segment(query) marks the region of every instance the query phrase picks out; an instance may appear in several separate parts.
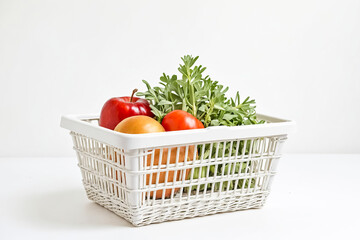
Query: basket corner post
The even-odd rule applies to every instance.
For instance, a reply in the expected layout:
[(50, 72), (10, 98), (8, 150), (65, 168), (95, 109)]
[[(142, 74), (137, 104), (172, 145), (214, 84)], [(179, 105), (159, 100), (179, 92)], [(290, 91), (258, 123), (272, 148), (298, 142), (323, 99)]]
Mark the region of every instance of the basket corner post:
[(128, 189), (127, 194), (128, 195), (127, 202), (131, 209), (132, 208), (141, 206), (141, 194), (139, 190), (140, 190), (143, 178), (142, 175), (137, 173), (138, 172), (142, 170), (142, 159), (140, 155), (140, 150), (138, 149), (134, 149), (136, 150), (127, 150), (123, 152), (124, 156), (125, 162), (124, 166), (126, 170), (126, 188)]

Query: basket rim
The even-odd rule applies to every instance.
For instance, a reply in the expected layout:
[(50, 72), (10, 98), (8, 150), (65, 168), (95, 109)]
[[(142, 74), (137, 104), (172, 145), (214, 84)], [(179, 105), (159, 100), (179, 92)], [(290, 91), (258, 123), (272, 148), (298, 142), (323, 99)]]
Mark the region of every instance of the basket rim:
[(229, 126), (212, 126), (207, 128), (179, 131), (165, 132), (142, 134), (130, 134), (117, 132), (89, 122), (91, 120), (95, 120), (99, 119), (99, 114), (72, 114), (70, 115), (63, 115), (61, 118), (60, 126), (75, 133), (84, 135), (121, 149), (127, 151), (145, 148), (150, 148), (168, 146), (189, 144), (193, 143), (240, 139), (260, 137), (280, 135), (286, 135), (295, 131), (296, 122), (293, 121), (262, 114), (257, 114), (258, 118), (266, 121), (268, 123), (253, 125)]

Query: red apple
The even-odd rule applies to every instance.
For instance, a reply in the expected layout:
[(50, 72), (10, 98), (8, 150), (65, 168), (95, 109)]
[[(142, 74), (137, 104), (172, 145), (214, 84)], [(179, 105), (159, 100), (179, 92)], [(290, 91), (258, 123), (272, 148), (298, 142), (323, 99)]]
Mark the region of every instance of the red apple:
[(133, 95), (137, 90), (136, 88), (133, 92), (131, 97), (115, 97), (108, 100), (104, 105), (101, 111), (99, 122), (100, 126), (113, 130), (117, 125), (120, 122), (124, 119), (133, 116), (139, 115), (143, 115), (153, 117), (150, 106), (148, 101), (144, 99), (135, 97)]

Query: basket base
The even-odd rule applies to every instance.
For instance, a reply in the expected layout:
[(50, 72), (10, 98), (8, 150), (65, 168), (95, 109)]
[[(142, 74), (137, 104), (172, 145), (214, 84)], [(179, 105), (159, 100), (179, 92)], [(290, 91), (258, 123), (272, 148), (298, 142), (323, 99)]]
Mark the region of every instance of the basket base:
[(106, 194), (102, 194), (101, 190), (98, 190), (91, 186), (86, 184), (85, 188), (88, 199), (93, 201), (123, 218), (135, 226), (142, 226), (154, 223), (158, 223), (166, 221), (170, 221), (209, 215), (220, 213), (229, 212), (254, 208), (259, 208), (263, 206), (270, 192), (251, 193), (247, 195), (229, 196), (225, 196), (221, 198), (211, 199), (199, 199), (189, 202), (174, 203), (170, 205), (145, 206), (137, 208), (132, 208), (121, 201)]

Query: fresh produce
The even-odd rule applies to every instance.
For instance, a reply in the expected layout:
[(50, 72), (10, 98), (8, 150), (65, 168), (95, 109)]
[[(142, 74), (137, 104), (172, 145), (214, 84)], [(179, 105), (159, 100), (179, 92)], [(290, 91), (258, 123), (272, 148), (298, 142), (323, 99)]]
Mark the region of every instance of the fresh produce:
[[(224, 125), (225, 126), (234, 126), (256, 124), (261, 124), (265, 122), (256, 118), (255, 101), (248, 97), (241, 101), (239, 92), (236, 93), (235, 98), (227, 98), (225, 94), (228, 90), (228, 88), (211, 79), (208, 75), (203, 74), (206, 68), (201, 65), (196, 66), (194, 65), (198, 58), (187, 55), (181, 58), (183, 62), (178, 69), (181, 74), (180, 78), (176, 75), (169, 76), (164, 73), (160, 78), (160, 86), (151, 87), (147, 81), (143, 80), (147, 88), (146, 92), (138, 92), (136, 96), (143, 96), (150, 102), (150, 106), (156, 120), (163, 123), (169, 113), (175, 110), (182, 110), (189, 113), (203, 123), (204, 127)], [(210, 176), (219, 176), (224, 172), (229, 174), (234, 167), (234, 173), (244, 172), (248, 172), (251, 164), (243, 163), (239, 163), (235, 166), (227, 164), (219, 164), (208, 167), (196, 168), (191, 174), (194, 179), (205, 177), (208, 170)], [(241, 155), (243, 151), (248, 152), (251, 144), (247, 144), (241, 141), (240, 147), (232, 146), (228, 143), (218, 143), (217, 147), (219, 152), (224, 152), (224, 157), (229, 156), (230, 152), (233, 157), (236, 152)], [(211, 149), (210, 144), (205, 144), (204, 149), (201, 145), (196, 149), (199, 158), (203, 159), (210, 158), (215, 158), (217, 154), (215, 147)], [(253, 179), (247, 180), (241, 180), (237, 182), (238, 186), (245, 184), (247, 187), (250, 182), (252, 188), (255, 185)], [(235, 188), (236, 181), (222, 183), (221, 189), (229, 186), (230, 190)], [(220, 182), (214, 184), (214, 189), (220, 189)], [(206, 188), (211, 189), (213, 184), (208, 184)], [(202, 191), (206, 186), (201, 186)], [(165, 129), (170, 127), (166, 125)], [(256, 144), (255, 140), (252, 144)], [(221, 150), (225, 148), (225, 152)], [(247, 146), (243, 147), (244, 143)]]
[[(146, 99), (141, 99), (133, 96), (137, 90), (134, 91), (131, 97), (113, 98), (106, 102), (102, 110), (99, 123), (100, 125), (123, 133), (136, 134), (193, 129), (214, 126), (234, 126), (265, 123), (256, 118), (255, 101), (248, 97), (241, 101), (239, 92), (236, 93), (235, 98), (228, 98), (225, 94), (229, 89), (211, 79), (208, 75), (203, 75), (206, 68), (201, 65), (194, 66), (199, 57), (193, 57), (188, 55), (181, 58), (183, 63), (178, 68), (180, 76), (175, 75), (169, 76), (164, 73), (160, 78), (159, 86), (151, 87), (147, 81), (143, 80), (147, 88), (146, 92), (138, 92), (136, 96), (142, 96)], [(229, 156), (240, 156), (256, 149), (257, 141), (240, 141), (236, 144), (225, 142), (202, 144), (196, 146), (188, 146), (188, 152), (184, 146), (171, 148), (155, 149), (145, 157), (147, 167), (163, 165), (158, 171), (146, 175), (146, 185), (159, 183), (179, 181), (187, 179), (199, 179), (207, 177), (225, 176), (232, 174), (240, 174), (249, 175), (252, 163), (250, 162), (222, 164), (219, 162), (213, 165), (196, 168), (191, 171), (187, 169), (172, 171), (162, 167), (166, 164), (174, 164), (178, 155), (178, 162), (191, 161), (193, 156), (197, 159), (223, 159)], [(223, 182), (217, 181), (205, 184), (196, 184), (185, 189), (185, 191), (212, 189), (213, 190), (231, 190), (245, 187), (254, 188), (255, 180), (251, 178), (247, 178)], [(148, 197), (162, 198), (164, 196), (169, 197), (180, 189), (164, 188), (151, 193)]]
[(118, 124), (117, 125), (114, 130), (119, 132), (131, 134), (139, 134), (148, 133), (161, 132), (165, 132), (165, 130), (161, 124), (152, 118), (147, 116), (137, 115), (139, 116), (135, 116), (129, 117), (123, 120)]
[[(167, 164), (167, 160), (170, 150), (170, 155), (169, 164), (173, 164), (176, 163), (176, 158), (178, 154), (178, 163), (181, 163), (185, 161), (186, 153), (186, 148), (182, 147), (178, 148), (174, 147), (174, 148), (163, 148), (162, 158), (160, 149), (156, 149), (154, 153), (154, 159), (153, 166), (163, 165), (163, 166)], [(158, 183), (164, 183), (167, 175), (167, 182), (170, 183), (177, 181), (185, 180), (190, 173), (190, 169), (185, 170), (169, 171), (165, 169), (158, 173), (148, 174), (146, 176), (146, 182), (148, 186), (151, 178), (151, 184), (156, 184), (157, 175), (159, 174), (159, 179)], [(163, 190), (157, 190), (155, 194), (152, 190), (150, 193), (150, 197), (155, 196), (156, 199), (160, 199), (164, 195), (165, 198), (169, 198), (173, 192), (174, 196), (179, 190), (179, 188), (175, 188), (173, 189), (169, 188), (165, 188), (163, 194)], [(188, 150), (187, 161), (191, 160), (190, 158), (194, 155), (194, 146), (189, 146)], [(146, 161), (146, 166), (151, 166), (151, 162), (152, 156), (148, 154)]]
[(113, 130), (117, 125), (120, 122), (126, 118), (133, 116), (139, 115), (143, 115), (153, 117), (153, 115), (149, 106), (149, 102), (147, 100), (136, 97), (134, 97), (134, 93), (138, 90), (136, 88), (133, 92), (131, 97), (115, 97), (108, 100), (104, 105), (101, 111), (99, 122), (100, 126)]
[[(174, 110), (166, 115), (162, 120), (162, 124), (166, 131), (173, 131), (184, 130), (204, 128), (203, 124), (196, 118), (192, 115), (189, 113), (182, 110)], [(180, 154), (179, 153), (180, 158), (180, 162), (184, 162), (185, 158), (186, 147), (181, 147), (179, 148)], [(194, 155), (195, 147), (194, 145), (190, 145), (189, 147), (188, 145), (188, 156), (191, 156), (190, 157)], [(190, 170), (186, 170), (184, 176), (186, 180), (189, 176)], [(171, 158), (173, 159), (171, 159), (175, 164), (176, 158), (176, 154), (172, 153)], [(196, 151), (196, 156), (198, 156), (197, 152)], [(176, 149), (175, 147), (174, 150)]]
[[(161, 132), (165, 132), (165, 130), (161, 124), (157, 121), (150, 117), (138, 115), (126, 118), (117, 125), (114, 130), (119, 132), (131, 134), (139, 134)], [(176, 162), (177, 150), (179, 157), (178, 162), (185, 162), (185, 148), (181, 147), (178, 151), (177, 148), (167, 149), (169, 148), (164, 148), (162, 154), (161, 153), (160, 149), (154, 150), (154, 158), (151, 154), (146, 157), (146, 166), (152, 166), (165, 165), (167, 162), (167, 158), (170, 153), (169, 163), (172, 164)], [(151, 179), (151, 184), (155, 184), (158, 177), (158, 183), (164, 183), (167, 175), (167, 182), (169, 183), (181, 180), (181, 177), (185, 175), (186, 178), (190, 171), (187, 169), (184, 175), (182, 171), (167, 171), (168, 173), (164, 170), (165, 171), (156, 172), (152, 174), (146, 174), (146, 184), (149, 185), (150, 183), (150, 177)], [(173, 190), (175, 195), (175, 193), (180, 189), (176, 188), (174, 190), (170, 189), (165, 189), (164, 197), (170, 197)], [(163, 190), (157, 190), (155, 196), (156, 199), (162, 198)], [(194, 151), (194, 147), (189, 147), (188, 156), (193, 156)], [(154, 196), (154, 192), (150, 192), (150, 197)], [(115, 179), (118, 179), (117, 174)], [(153, 159), (153, 163), (151, 163), (152, 159)]]
[(204, 128), (204, 126), (201, 121), (200, 121), (192, 115), (189, 113), (182, 110), (174, 110), (166, 115), (163, 119), (161, 123), (163, 127), (164, 127), (166, 131), (171, 131), (186, 130), (193, 129)]
[(252, 100), (248, 97), (241, 101), (239, 93), (237, 92), (235, 99), (226, 97), (225, 94), (229, 88), (221, 85), (216, 81), (214, 81), (208, 76), (203, 75), (206, 68), (200, 65), (195, 67), (194, 65), (198, 58), (187, 55), (181, 58), (183, 62), (178, 69), (181, 74), (180, 78), (176, 75), (169, 76), (164, 73), (160, 78), (160, 86), (152, 87), (147, 81), (143, 80), (147, 87), (147, 91), (143, 92), (138, 92), (136, 96), (144, 96), (150, 103), (151, 110), (154, 114), (156, 119), (160, 122), (165, 115), (174, 110), (183, 110), (188, 112), (201, 121), (205, 127), (222, 125), (229, 126), (233, 126), (264, 123), (256, 119), (255, 100)]
[[(120, 122), (115, 128), (114, 131), (130, 134), (141, 134), (150, 133), (161, 132), (165, 132), (165, 130), (160, 123), (153, 119), (153, 118), (147, 116), (137, 115), (139, 116), (135, 116), (129, 117)], [(119, 180), (120, 175), (120, 181), (124, 181), (123, 180), (121, 173), (118, 177), (118, 173), (117, 170), (115, 174), (116, 180)], [(147, 163), (150, 164), (150, 162), (151, 156), (147, 156)], [(159, 161), (157, 156), (157, 158), (157, 164)], [(164, 178), (163, 179), (159, 179), (164, 182)], [(149, 181), (147, 181), (147, 184), (149, 184)], [(111, 159), (111, 156), (108, 157)]]
[[(234, 174), (236, 175), (249, 173), (251, 162), (244, 162), (240, 163), (223, 164), (213, 165), (209, 167), (203, 167), (195, 168), (188, 176), (192, 176), (193, 179), (205, 178), (208, 173), (208, 177), (223, 176)], [(249, 188), (247, 187), (253, 188), (255, 185), (255, 178), (248, 178), (246, 179), (239, 179), (238, 181), (234, 180), (232, 181), (216, 182), (213, 184), (208, 184), (194, 185), (186, 191), (193, 190), (197, 191), (198, 187), (201, 192), (205, 189), (210, 190), (214, 187), (214, 191), (220, 190), (232, 190), (236, 188), (241, 189), (242, 187)], [(229, 144), (218, 143), (216, 146), (218, 149), (218, 158), (222, 158), (223, 156), (219, 153), (223, 152), (223, 149), (231, 149)], [(243, 148), (244, 144), (244, 141), (239, 141), (239, 148)], [(226, 157), (229, 155), (228, 151), (225, 151), (224, 157)], [(248, 154), (248, 149), (250, 145), (247, 145), (245, 150)], [(205, 146), (207, 152), (210, 146)], [(232, 156), (235, 156), (235, 151), (233, 151)], [(201, 146), (197, 152), (201, 152)], [(213, 156), (217, 155), (214, 153), (210, 153)], [(209, 156), (209, 153), (208, 153), (203, 154)]]

